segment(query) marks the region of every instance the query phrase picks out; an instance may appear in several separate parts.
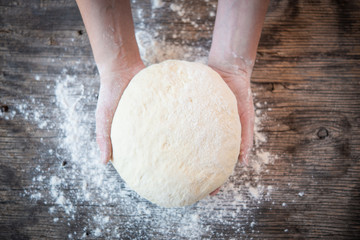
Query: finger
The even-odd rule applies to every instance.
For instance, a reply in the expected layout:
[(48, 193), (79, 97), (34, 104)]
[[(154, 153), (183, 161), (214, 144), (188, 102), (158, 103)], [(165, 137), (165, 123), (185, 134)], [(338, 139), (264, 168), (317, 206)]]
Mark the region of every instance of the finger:
[(114, 115), (118, 102), (123, 91), (126, 85), (117, 81), (115, 84), (108, 84), (102, 83), (100, 87), (99, 95), (96, 112), (96, 135), (97, 143), (99, 147), (101, 153), (100, 157), (100, 161), (105, 164), (110, 160), (112, 156), (111, 133), (111, 126)]
[(254, 108), (252, 102), (245, 111), (240, 114), (240, 120), (242, 128), (241, 136), (240, 157), (240, 161), (246, 165), (248, 165), (248, 162), (249, 154), (252, 148), (253, 144), (254, 124)]
[(210, 196), (214, 196), (219, 192), (220, 188), (221, 187), (218, 188), (209, 194)]
[(100, 149), (100, 154), (101, 152), (100, 158), (100, 162), (106, 165), (111, 158), (112, 149), (110, 137), (99, 136), (95, 139), (97, 139), (97, 143)]
[(100, 161), (105, 164), (111, 159), (112, 152), (111, 139), (110, 137), (111, 133), (111, 126), (114, 113), (112, 109), (105, 104), (103, 104), (103, 99), (102, 101), (101, 96), (99, 96), (98, 107), (97, 105), (96, 116), (96, 140), (99, 147), (101, 153), (100, 157)]
[(110, 135), (111, 131), (112, 114), (105, 111), (104, 110), (102, 106), (98, 106), (98, 109), (96, 113), (96, 140), (99, 147), (101, 153), (100, 157), (100, 161), (105, 164), (111, 159), (111, 155), (112, 151)]

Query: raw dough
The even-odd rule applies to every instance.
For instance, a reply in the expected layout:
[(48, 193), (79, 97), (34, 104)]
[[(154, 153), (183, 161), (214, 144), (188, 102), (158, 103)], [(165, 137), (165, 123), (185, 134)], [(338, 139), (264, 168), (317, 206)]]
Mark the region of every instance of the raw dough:
[(214, 70), (203, 64), (176, 60), (170, 60), (150, 66), (140, 72), (133, 78), (123, 94), (119, 103), (113, 120), (111, 136), (113, 148), (113, 164), (120, 175), (130, 187), (143, 197), (160, 206), (167, 207), (178, 207), (192, 204), (205, 197), (224, 183), (231, 174), (237, 161), (240, 148), (241, 129), (235, 97), (224, 81)]

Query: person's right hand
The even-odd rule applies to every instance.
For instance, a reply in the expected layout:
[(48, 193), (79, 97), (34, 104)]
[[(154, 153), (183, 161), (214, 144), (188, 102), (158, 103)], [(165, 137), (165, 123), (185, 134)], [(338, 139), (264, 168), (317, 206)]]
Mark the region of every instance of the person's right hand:
[(135, 36), (130, 0), (114, 1), (92, 0), (76, 0), (88, 34), (93, 53), (100, 75), (100, 88), (96, 114), (96, 137), (101, 153), (101, 161), (106, 164), (112, 157), (112, 148), (110, 136), (111, 134), (111, 126), (114, 114), (121, 96), (130, 81), (139, 71), (145, 67), (141, 59)]
[(122, 94), (132, 78), (141, 70), (145, 67), (142, 61), (140, 60), (135, 63), (125, 67), (118, 63), (116, 67), (109, 70), (105, 71), (100, 74), (100, 88), (96, 112), (96, 137), (97, 143), (100, 149), (101, 154), (100, 161), (105, 164), (112, 158), (112, 146), (110, 137), (111, 135), (111, 128), (112, 122), (117, 106)]

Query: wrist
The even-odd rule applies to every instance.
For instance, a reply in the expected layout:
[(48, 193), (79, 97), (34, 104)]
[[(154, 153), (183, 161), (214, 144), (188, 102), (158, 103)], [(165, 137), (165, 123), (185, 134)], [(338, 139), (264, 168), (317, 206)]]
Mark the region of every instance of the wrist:
[(220, 54), (215, 51), (211, 50), (209, 55), (208, 64), (211, 67), (223, 73), (223, 74), (232, 75), (238, 75), (245, 79), (250, 79), (250, 78), (254, 64), (254, 63), (255, 62), (250, 59), (237, 55), (234, 53), (228, 52), (228, 53), (224, 51), (220, 53)]
[(138, 72), (144, 68), (145, 68), (145, 66), (140, 58), (136, 59), (132, 59), (131, 61), (124, 61), (123, 59), (119, 60), (117, 59), (110, 61), (104, 62), (101, 64), (97, 64), (100, 76), (100, 83), (103, 84), (111, 84), (114, 82), (121, 82), (128, 83)]
[(114, 50), (114, 51), (105, 55), (103, 53), (102, 55), (94, 53), (95, 61), (100, 75), (106, 74), (110, 72), (125, 71), (128, 69), (132, 69), (134, 65), (135, 66), (142, 64), (142, 61), (139, 52), (137, 48), (135, 49), (128, 48), (126, 49)]

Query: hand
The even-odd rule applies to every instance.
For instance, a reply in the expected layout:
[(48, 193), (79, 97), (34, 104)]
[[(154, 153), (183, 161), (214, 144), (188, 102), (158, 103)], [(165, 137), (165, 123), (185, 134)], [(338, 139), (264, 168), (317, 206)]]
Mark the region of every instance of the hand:
[[(242, 129), (241, 134), (241, 140), (240, 153), (239, 157), (242, 163), (246, 165), (248, 164), (248, 157), (253, 145), (254, 123), (255, 118), (253, 101), (250, 84), (250, 78), (251, 72), (248, 70), (226, 71), (220, 70), (219, 68), (210, 66), (220, 75), (232, 91), (237, 99), (238, 107), (238, 111), (240, 119)], [(220, 188), (215, 190), (209, 195), (213, 196), (217, 194)]]
[(235, 95), (238, 105), (238, 111), (240, 119), (242, 129), (241, 134), (241, 140), (240, 155), (239, 157), (240, 161), (246, 165), (248, 164), (248, 156), (251, 150), (253, 145), (254, 123), (255, 118), (253, 101), (251, 89), (250, 84), (250, 75), (252, 74), (245, 70), (239, 70), (232, 72), (223, 71), (218, 68), (214, 67), (213, 68), (223, 79)]
[[(100, 149), (101, 155), (100, 161), (105, 164), (112, 158), (112, 146), (110, 137), (111, 133), (111, 128), (112, 122), (117, 106), (122, 94), (132, 78), (141, 70), (145, 67), (142, 61), (140, 61), (125, 68), (118, 67), (120, 69), (104, 72), (100, 76), (101, 82), (96, 112), (96, 137), (97, 143)], [(118, 66), (122, 66), (119, 63)]]
[(141, 60), (138, 47), (135, 36), (130, 0), (119, 1), (85, 0), (77, 0), (78, 5), (87, 31), (94, 56), (100, 75), (101, 82), (96, 114), (96, 130), (97, 140), (101, 153), (101, 162), (106, 163), (112, 158), (112, 148), (110, 136), (112, 120), (121, 96), (130, 81), (139, 71), (145, 67)]
[[(253, 141), (254, 117), (254, 109), (250, 85), (250, 77), (255, 60), (262, 27), (269, 2), (269, 0), (255, 0), (249, 1), (241, 0), (219, 0), (218, 5), (211, 47), (208, 62), (209, 66), (218, 72), (233, 92), (237, 100), (240, 119), (242, 130), (241, 137), (240, 158), (242, 163), (248, 164), (248, 155), (252, 147)], [(220, 189), (217, 189), (209, 195), (214, 196)]]

